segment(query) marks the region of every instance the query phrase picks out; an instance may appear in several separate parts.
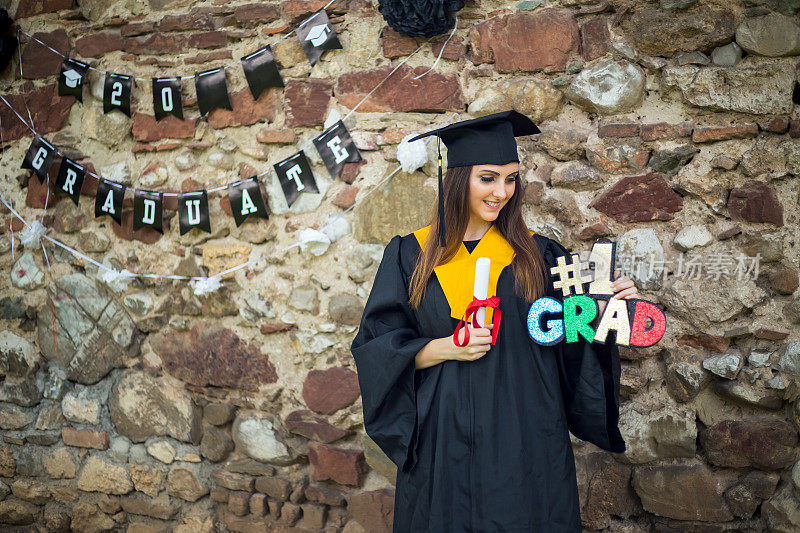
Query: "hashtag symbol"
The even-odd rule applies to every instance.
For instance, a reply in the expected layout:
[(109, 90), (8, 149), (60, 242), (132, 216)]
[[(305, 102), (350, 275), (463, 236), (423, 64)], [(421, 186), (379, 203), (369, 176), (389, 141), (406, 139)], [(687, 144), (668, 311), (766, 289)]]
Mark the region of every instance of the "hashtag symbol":
[(571, 254), (571, 264), (566, 264), (566, 256), (561, 256), (557, 258), (557, 266), (550, 268), (550, 273), (560, 278), (556, 281), (553, 281), (553, 286), (555, 290), (561, 290), (564, 298), (571, 296), (574, 288), (574, 294), (583, 294), (583, 283), (591, 281), (591, 277), (587, 279), (581, 276), (581, 262), (578, 254)]

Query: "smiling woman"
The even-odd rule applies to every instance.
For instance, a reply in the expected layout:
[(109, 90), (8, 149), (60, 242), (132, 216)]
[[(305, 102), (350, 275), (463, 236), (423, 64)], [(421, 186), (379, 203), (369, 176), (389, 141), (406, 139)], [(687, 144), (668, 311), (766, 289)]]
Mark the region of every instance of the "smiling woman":
[[(620, 364), (617, 346), (589, 342), (583, 336), (574, 341), (542, 345), (532, 340), (527, 327), (529, 307), (544, 295), (561, 301), (548, 280), (548, 269), (569, 253), (559, 243), (528, 230), (522, 216), (522, 191), (515, 137), (540, 132), (530, 119), (512, 110), (447, 126), (434, 132), (447, 146), (448, 169), (440, 183), (440, 205), (434, 211), (431, 224), (408, 235), (393, 237), (386, 247), (351, 350), (357, 367), (366, 432), (397, 466), (393, 531), (516, 531), (581, 532), (576, 473), (569, 432), (606, 450), (621, 453), (626, 446), (618, 429)], [(473, 300), (477, 259), (489, 258), (487, 299)], [(467, 327), (462, 341), (459, 321), (474, 305), (485, 306), (486, 327)], [(470, 250), (463, 241), (478, 241)]]

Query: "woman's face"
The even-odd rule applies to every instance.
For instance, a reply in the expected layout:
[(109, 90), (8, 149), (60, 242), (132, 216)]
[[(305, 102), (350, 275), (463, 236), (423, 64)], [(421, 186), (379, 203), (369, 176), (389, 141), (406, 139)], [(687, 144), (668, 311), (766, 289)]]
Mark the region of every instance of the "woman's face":
[(490, 222), (496, 220), (500, 211), (511, 198), (515, 191), (516, 183), (519, 176), (519, 162), (512, 162), (504, 165), (483, 164), (473, 166), (470, 177), (469, 188), (469, 196), (470, 214), (473, 221), (483, 220)]

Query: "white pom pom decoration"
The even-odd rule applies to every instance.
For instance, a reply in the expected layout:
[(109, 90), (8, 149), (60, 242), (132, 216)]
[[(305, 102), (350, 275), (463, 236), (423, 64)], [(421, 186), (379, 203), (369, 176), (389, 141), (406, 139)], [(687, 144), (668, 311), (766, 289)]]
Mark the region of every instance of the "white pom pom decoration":
[(213, 276), (196, 280), (194, 283), (193, 293), (197, 296), (202, 296), (213, 293), (220, 289), (222, 285), (220, 276)]
[(418, 134), (409, 134), (403, 138), (397, 149), (397, 158), (404, 172), (409, 173), (413, 172), (422, 167), (428, 160), (428, 154), (426, 142), (429, 137), (424, 138), (413, 142), (408, 142), (408, 139)]

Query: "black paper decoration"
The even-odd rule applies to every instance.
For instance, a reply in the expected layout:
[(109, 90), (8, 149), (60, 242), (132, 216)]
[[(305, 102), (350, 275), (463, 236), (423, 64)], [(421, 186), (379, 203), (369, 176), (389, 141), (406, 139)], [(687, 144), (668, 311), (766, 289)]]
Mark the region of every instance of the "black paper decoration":
[(181, 93), (181, 78), (152, 78), (154, 113), (156, 121), (159, 121), (168, 115), (172, 115), (183, 120), (183, 115)]
[(105, 114), (117, 108), (129, 117), (131, 116), (130, 105), (133, 80), (132, 76), (110, 73), (106, 73), (104, 83), (103, 109)]
[(200, 114), (204, 115), (211, 110), (215, 108), (221, 108), (233, 110), (228, 96), (225, 72), (224, 67), (220, 67), (195, 74), (195, 82), (198, 104), (200, 110)]
[(64, 156), (61, 163), (55, 185), (57, 191), (67, 194), (78, 207), (80, 195), (86, 172), (86, 169), (82, 166), (65, 157)]
[(13, 25), (14, 21), (10, 18), (6, 9), (0, 7), (0, 72), (4, 71), (12, 59), (18, 45), (18, 40), (13, 30)]
[(183, 235), (194, 228), (200, 229), (211, 234), (209, 210), (207, 192), (204, 190), (181, 193), (178, 200), (178, 206), (180, 230), (180, 234)]
[(325, 50), (334, 49), (341, 49), (342, 46), (336, 34), (324, 9), (321, 9), (316, 12), (300, 26), (295, 29), (301, 45), (311, 65), (315, 65)]
[(406, 36), (423, 37), (431, 37), (446, 33), (454, 27), (454, 18), (448, 15), (463, 8), (466, 0), (379, 0), (378, 8), (387, 24), (394, 30)]
[(232, 211), (237, 227), (241, 225), (246, 219), (252, 215), (260, 218), (268, 219), (268, 214), (258, 181), (257, 176), (252, 177), (229, 184), (228, 189), (229, 197)]
[(44, 182), (53, 163), (57, 151), (55, 147), (42, 137), (37, 135), (34, 138), (22, 162), (21, 168), (33, 170), (37, 176), (40, 182)]
[(59, 76), (58, 89), (58, 94), (61, 96), (70, 95), (75, 96), (78, 100), (82, 102), (82, 91), (88, 71), (89, 65), (80, 61), (68, 57), (63, 60)]
[(285, 87), (277, 67), (271, 47), (268, 45), (256, 51), (241, 58), (243, 69), (250, 89), (254, 99), (257, 100), (263, 91), (269, 87)]
[(362, 160), (361, 155), (349, 133), (341, 120), (317, 137), (313, 139), (313, 143), (324, 162), (332, 178), (336, 180), (345, 162), (357, 162)]
[(121, 225), (121, 218), (124, 195), (126, 188), (124, 185), (99, 178), (95, 204), (95, 217), (100, 217), (104, 215), (110, 215), (117, 223)]
[(151, 227), (163, 235), (163, 192), (136, 190), (134, 196), (134, 205), (133, 232), (145, 227)]
[(318, 193), (319, 191), (308, 161), (302, 150), (295, 154), (274, 165), (282, 189), (288, 205), (290, 208), (299, 196), (301, 192), (314, 192)]

